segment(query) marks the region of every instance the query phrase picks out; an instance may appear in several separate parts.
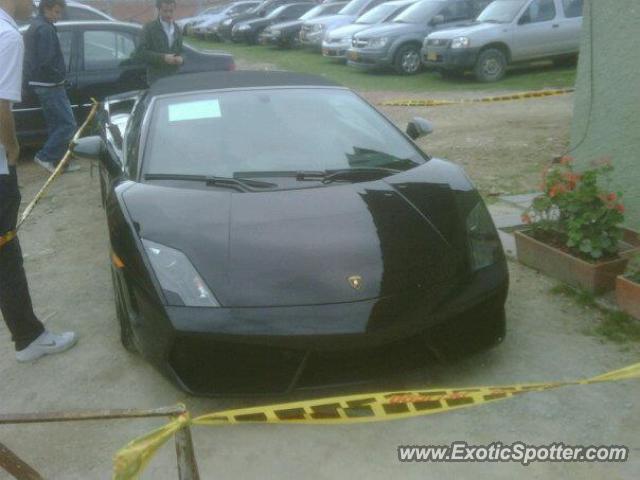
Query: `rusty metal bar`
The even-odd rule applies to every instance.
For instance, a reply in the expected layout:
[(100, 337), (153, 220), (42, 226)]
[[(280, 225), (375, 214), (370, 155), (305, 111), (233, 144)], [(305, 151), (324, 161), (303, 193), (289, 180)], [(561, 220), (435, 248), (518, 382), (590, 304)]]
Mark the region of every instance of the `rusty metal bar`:
[(165, 417), (182, 415), (186, 412), (184, 406), (174, 406), (152, 409), (115, 409), (93, 410), (83, 410), (59, 412), (30, 413), (22, 414), (0, 414), (0, 425), (5, 424), (15, 424), (38, 423), (79, 421), (137, 418)]
[(4, 444), (0, 443), (0, 467), (6, 471), (11, 475), (18, 480), (43, 480), (43, 477), (29, 465), (21, 459), (7, 447)]
[(175, 443), (177, 458), (179, 480), (200, 480), (197, 462), (196, 460), (190, 427), (186, 426), (175, 433)]

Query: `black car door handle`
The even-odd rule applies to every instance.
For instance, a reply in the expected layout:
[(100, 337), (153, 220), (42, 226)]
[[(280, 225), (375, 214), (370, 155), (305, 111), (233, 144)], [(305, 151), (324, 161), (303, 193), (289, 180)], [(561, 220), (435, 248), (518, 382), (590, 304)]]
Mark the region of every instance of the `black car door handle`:
[(552, 28), (558, 28), (561, 26), (558, 24), (554, 24), (553, 23)]

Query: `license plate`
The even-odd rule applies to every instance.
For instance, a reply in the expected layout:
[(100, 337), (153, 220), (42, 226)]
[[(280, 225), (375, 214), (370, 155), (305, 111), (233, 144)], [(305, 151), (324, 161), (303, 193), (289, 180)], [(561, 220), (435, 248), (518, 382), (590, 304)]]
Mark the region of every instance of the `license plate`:
[(438, 57), (438, 56), (436, 52), (428, 52), (427, 55), (427, 60), (430, 61), (437, 61)]
[(358, 60), (358, 56), (357, 52), (350, 51), (349, 53), (348, 51), (348, 58), (353, 61), (357, 61)]

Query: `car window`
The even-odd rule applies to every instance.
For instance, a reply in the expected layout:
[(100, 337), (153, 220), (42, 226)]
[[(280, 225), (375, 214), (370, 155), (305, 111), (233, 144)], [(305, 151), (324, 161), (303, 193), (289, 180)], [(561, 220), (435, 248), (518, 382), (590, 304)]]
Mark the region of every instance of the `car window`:
[(467, 19), (471, 18), (473, 16), (473, 12), (471, 4), (466, 0), (456, 0), (445, 7), (440, 13), (440, 15), (443, 15), (445, 22), (449, 22)]
[(555, 0), (533, 0), (532, 2), (522, 15), (520, 22), (521, 24), (530, 23), (536, 23), (553, 20), (556, 16)]
[(84, 34), (84, 69), (89, 71), (115, 69), (131, 58), (136, 46), (133, 37), (126, 33), (111, 31), (86, 31)]
[(64, 18), (67, 20), (77, 21), (84, 20), (105, 20), (106, 17), (94, 11), (85, 8), (71, 7), (67, 6), (64, 11)]
[(58, 31), (58, 37), (65, 63), (67, 71), (71, 70), (70, 69), (71, 56), (73, 40), (73, 32), (69, 31)]
[(405, 10), (393, 19), (392, 22), (397, 23), (403, 23), (424, 24), (427, 22), (442, 9), (442, 1), (421, 1), (412, 5)]
[(302, 4), (304, 5), (293, 5), (291, 9), (287, 13), (289, 18), (294, 18), (294, 19), (298, 18), (305, 13), (310, 9), (310, 5), (306, 4)]
[(524, 7), (526, 0), (496, 0), (489, 4), (480, 14), (476, 19), (478, 22), (499, 23), (509, 23), (513, 21), (520, 10)]
[[(170, 98), (156, 99), (144, 153), (145, 173), (186, 174), (232, 177), (235, 172), (320, 170), (378, 166), (391, 168), (406, 169), (425, 161), (417, 149), (380, 114), (353, 93), (339, 89), (314, 90), (289, 88), (282, 89), (229, 92), (198, 93)], [(247, 131), (252, 132), (251, 142), (246, 141)]]
[(562, 0), (565, 17), (570, 18), (581, 17), (583, 14), (583, 0)]

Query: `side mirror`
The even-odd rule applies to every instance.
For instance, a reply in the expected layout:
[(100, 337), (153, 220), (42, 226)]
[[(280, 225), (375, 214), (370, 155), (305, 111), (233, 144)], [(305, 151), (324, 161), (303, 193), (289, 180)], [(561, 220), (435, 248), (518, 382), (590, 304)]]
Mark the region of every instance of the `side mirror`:
[(414, 140), (427, 135), (431, 134), (433, 131), (433, 127), (431, 123), (425, 119), (418, 117), (414, 117), (412, 121), (410, 121), (407, 127), (406, 132), (409, 137)]
[(71, 150), (73, 157), (80, 160), (99, 161), (103, 146), (102, 139), (98, 136), (90, 136), (88, 137), (80, 138), (71, 145)]
[(445, 19), (443, 15), (434, 15), (436, 16), (432, 17), (430, 24), (433, 26), (439, 25), (445, 23)]

